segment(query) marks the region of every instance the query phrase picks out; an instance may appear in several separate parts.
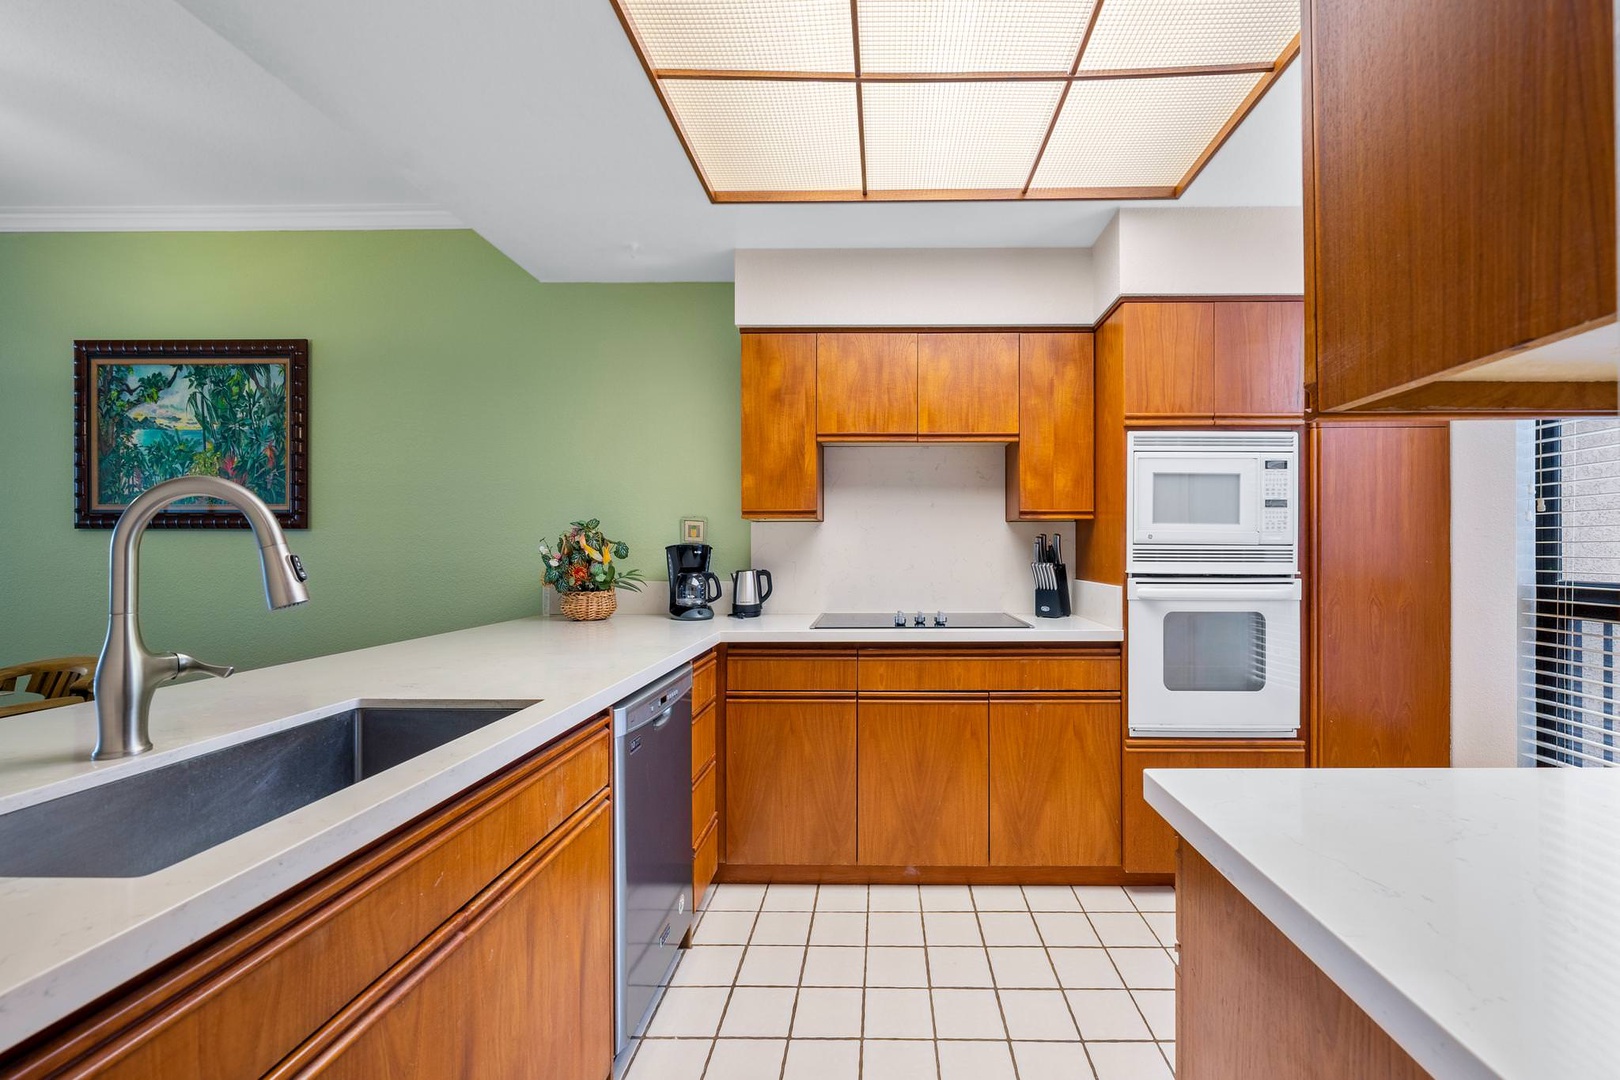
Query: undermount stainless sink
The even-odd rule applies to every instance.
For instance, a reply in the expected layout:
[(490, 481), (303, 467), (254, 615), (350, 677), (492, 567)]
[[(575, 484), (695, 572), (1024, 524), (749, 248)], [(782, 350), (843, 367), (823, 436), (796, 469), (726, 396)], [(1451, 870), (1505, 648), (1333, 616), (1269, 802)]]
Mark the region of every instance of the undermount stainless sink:
[(512, 714), (531, 703), (363, 706), (0, 815), (0, 877), (126, 878), (153, 873)]

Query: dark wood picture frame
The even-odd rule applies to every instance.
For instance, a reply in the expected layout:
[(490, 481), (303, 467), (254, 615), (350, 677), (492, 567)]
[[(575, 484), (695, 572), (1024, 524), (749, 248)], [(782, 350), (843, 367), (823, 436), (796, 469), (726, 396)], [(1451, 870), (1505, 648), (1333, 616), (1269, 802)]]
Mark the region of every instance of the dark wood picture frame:
[[(74, 342), (74, 491), (76, 528), (111, 529), (123, 512), (123, 506), (99, 501), (97, 482), (97, 366), (111, 364), (176, 366), (206, 361), (259, 361), (286, 365), (286, 500), (271, 505), (283, 529), (309, 528), (309, 340), (225, 340), (118, 341), (78, 340)], [(158, 528), (247, 529), (247, 519), (232, 507), (186, 507), (161, 511), (151, 524)]]

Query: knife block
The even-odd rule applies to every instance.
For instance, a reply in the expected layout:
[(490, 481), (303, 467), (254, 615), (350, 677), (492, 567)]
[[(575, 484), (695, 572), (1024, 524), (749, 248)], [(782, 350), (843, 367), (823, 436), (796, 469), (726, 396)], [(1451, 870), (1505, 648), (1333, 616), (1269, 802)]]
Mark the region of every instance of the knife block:
[(1069, 617), (1072, 613), (1066, 566), (1062, 563), (1050, 563), (1052, 570), (1056, 577), (1057, 588), (1053, 589), (1037, 587), (1035, 591), (1035, 613), (1037, 617), (1050, 618)]

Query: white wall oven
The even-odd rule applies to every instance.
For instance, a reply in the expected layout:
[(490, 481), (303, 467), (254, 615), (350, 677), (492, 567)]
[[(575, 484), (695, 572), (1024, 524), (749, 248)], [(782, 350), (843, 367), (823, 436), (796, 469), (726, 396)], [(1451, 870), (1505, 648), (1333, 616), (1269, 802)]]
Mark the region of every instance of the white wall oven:
[(1284, 738), (1296, 736), (1300, 724), (1301, 586), (1298, 579), (1216, 580), (1206, 579), (1133, 579), (1127, 586), (1129, 633), (1128, 650), (1129, 732), (1137, 737), (1218, 738)]
[(1128, 434), (1129, 463), (1127, 572), (1134, 575), (1292, 576), (1298, 572), (1298, 435), (1291, 431), (1135, 431)]

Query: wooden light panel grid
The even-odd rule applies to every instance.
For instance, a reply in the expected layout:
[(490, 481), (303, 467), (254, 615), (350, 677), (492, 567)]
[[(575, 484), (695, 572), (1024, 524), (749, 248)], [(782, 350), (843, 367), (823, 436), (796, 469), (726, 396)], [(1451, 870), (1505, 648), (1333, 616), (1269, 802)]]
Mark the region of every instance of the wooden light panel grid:
[(1299, 0), (611, 0), (710, 200), (718, 203), (1046, 199), (1161, 199), (1179, 197), (1299, 51)]

